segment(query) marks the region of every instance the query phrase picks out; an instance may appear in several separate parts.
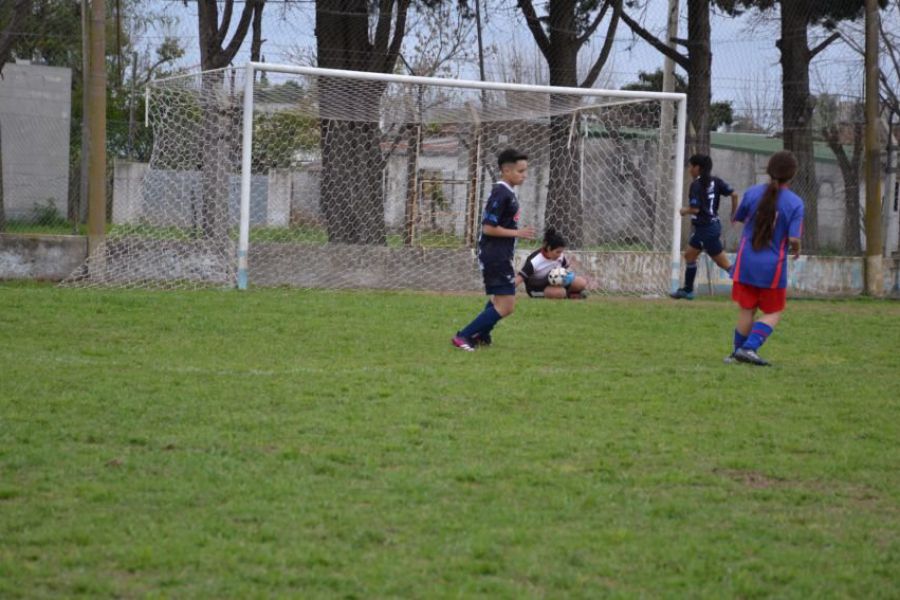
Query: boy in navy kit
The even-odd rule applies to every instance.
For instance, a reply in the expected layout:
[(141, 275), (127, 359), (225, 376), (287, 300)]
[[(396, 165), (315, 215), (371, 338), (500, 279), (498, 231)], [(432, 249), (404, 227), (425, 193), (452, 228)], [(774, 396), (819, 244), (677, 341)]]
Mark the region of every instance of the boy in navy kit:
[[(799, 257), (804, 207), (802, 199), (787, 187), (797, 170), (797, 160), (791, 152), (783, 151), (771, 156), (767, 168), (771, 182), (748, 188), (733, 219), (745, 223), (734, 267), (732, 297), (739, 306), (739, 313), (734, 336), (733, 352), (725, 362), (737, 361), (762, 366), (770, 364), (760, 357), (757, 352), (779, 321), (786, 304), (787, 262), (789, 252), (795, 258)], [(756, 321), (757, 309), (764, 314)]]
[(727, 271), (731, 268), (721, 240), (721, 225), (718, 214), (720, 196), (731, 196), (732, 201), (731, 210), (732, 218), (737, 206), (738, 196), (731, 186), (720, 178), (711, 175), (712, 161), (708, 155), (696, 154), (689, 158), (689, 173), (694, 179), (689, 190), (689, 206), (680, 209), (681, 216), (691, 215), (692, 230), (688, 248), (683, 252), (686, 264), (684, 285), (669, 296), (676, 299), (693, 299), (694, 282), (698, 268), (696, 260), (704, 249), (717, 265)]
[(502, 151), (498, 156), (501, 180), (495, 184), (487, 201), (482, 218), (482, 230), (478, 245), (478, 256), (486, 292), (491, 297), (482, 312), (468, 325), (457, 333), (451, 341), (454, 346), (465, 351), (473, 351), (476, 344), (490, 345), (492, 328), (503, 318), (512, 314), (515, 304), (516, 276), (513, 264), (516, 238), (533, 239), (535, 231), (533, 227), (518, 229), (519, 205), (514, 188), (525, 181), (528, 164), (526, 155), (511, 148)]

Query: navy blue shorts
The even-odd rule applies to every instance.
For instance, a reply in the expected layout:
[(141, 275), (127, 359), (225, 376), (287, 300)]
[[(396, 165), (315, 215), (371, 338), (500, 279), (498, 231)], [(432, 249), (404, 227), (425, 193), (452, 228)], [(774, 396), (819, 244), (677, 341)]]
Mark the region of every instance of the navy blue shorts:
[(721, 222), (715, 222), (704, 226), (693, 226), (689, 242), (689, 245), (697, 249), (706, 251), (709, 256), (715, 256), (721, 253), (724, 248), (721, 239)]
[(481, 269), (487, 295), (515, 295), (516, 291), (515, 278), (515, 273), (511, 262), (506, 261), (496, 263), (482, 264)]

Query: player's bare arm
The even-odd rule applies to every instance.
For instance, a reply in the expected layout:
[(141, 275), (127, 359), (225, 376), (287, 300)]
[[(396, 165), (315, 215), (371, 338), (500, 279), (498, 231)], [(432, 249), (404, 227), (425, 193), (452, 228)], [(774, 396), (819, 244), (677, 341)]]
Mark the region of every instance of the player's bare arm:
[(513, 229), (484, 224), (482, 230), (485, 235), (497, 237), (534, 239), (535, 231), (534, 227), (528, 226), (521, 229)]
[(681, 216), (694, 215), (699, 214), (699, 208), (691, 207), (681, 207), (679, 213), (680, 211)]
[(800, 238), (790, 237), (789, 240), (790, 249), (792, 256), (796, 259), (800, 257), (801, 242)]

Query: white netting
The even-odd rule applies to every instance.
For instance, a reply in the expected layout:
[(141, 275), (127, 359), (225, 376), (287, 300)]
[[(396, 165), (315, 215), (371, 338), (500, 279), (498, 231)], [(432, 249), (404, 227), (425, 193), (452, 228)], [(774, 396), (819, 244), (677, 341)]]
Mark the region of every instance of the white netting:
[[(475, 252), (483, 204), (498, 173), (495, 156), (504, 148), (515, 147), (529, 155), (529, 177), (519, 191), (522, 222), (541, 230), (552, 224), (569, 239), (569, 251), (595, 292), (661, 294), (670, 290), (674, 225), (673, 177), (676, 142), (673, 102), (656, 97), (624, 98), (595, 89), (587, 96), (554, 90), (474, 89), (450, 80), (440, 85), (404, 82), (390, 77), (375, 81), (308, 70), (292, 75), (271, 67), (255, 76), (250, 194), (249, 285), (272, 286), (481, 290)], [(155, 82), (150, 89), (150, 116), (155, 142), (150, 165), (127, 164), (117, 168), (111, 228), (104, 245), (68, 280), (68, 284), (156, 287), (234, 286), (236, 282), (240, 207), (244, 69), (226, 69)], [(540, 242), (519, 241), (520, 258)]]

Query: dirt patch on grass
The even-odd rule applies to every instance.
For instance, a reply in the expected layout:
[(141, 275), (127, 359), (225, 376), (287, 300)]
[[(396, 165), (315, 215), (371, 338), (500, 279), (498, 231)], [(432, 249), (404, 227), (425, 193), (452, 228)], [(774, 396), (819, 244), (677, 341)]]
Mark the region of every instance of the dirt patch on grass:
[(790, 482), (781, 479), (770, 477), (758, 471), (746, 470), (718, 469), (712, 471), (717, 475), (725, 477), (754, 489), (763, 489), (781, 487), (793, 487)]

